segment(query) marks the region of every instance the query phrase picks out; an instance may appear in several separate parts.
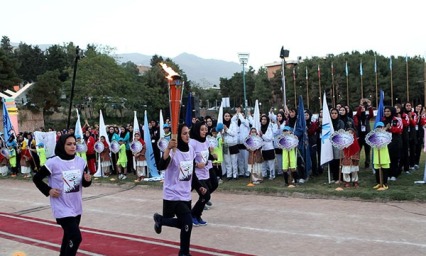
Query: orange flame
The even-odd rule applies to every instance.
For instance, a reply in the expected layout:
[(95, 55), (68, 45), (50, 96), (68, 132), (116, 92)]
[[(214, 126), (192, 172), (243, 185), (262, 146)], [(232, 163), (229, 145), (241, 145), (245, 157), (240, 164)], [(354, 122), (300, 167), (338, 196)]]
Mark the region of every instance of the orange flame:
[(176, 72), (170, 67), (169, 67), (164, 63), (160, 63), (160, 64), (163, 69), (168, 75), (165, 77), (169, 80), (173, 80), (172, 76), (179, 76), (180, 78), (180, 75)]

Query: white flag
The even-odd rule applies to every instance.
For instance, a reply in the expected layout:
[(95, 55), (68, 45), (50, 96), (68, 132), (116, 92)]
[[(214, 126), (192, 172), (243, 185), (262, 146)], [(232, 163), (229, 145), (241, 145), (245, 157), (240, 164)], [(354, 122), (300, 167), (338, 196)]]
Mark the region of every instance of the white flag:
[(137, 117), (137, 113), (138, 112), (134, 111), (134, 115), (133, 130), (133, 137), (134, 139), (134, 134), (137, 132), (141, 135), (140, 129)]
[(81, 138), (81, 141), (83, 141), (83, 133), (81, 124), (80, 117), (78, 110), (79, 109), (76, 109), (77, 115), (77, 119), (74, 131), (74, 134), (76, 138)]
[(334, 133), (334, 129), (331, 121), (330, 112), (327, 103), (326, 99), (326, 95), (324, 92), (323, 103), (323, 112), (322, 123), (321, 142), (321, 146), (320, 165), (322, 165), (332, 160), (333, 160), (333, 147), (330, 140), (331, 135)]
[(160, 134), (160, 138), (163, 138), (165, 134), (163, 127), (164, 125), (164, 121), (162, 111), (160, 108), (159, 122), (160, 132), (159, 130)]
[(106, 141), (108, 144), (109, 146), (110, 144), (109, 138), (107, 134), (107, 129), (105, 124), (102, 112), (102, 110), (100, 110), (99, 123), (99, 141), (101, 136), (104, 136)]
[(254, 114), (253, 117), (254, 118), (253, 122), (253, 126), (256, 130), (258, 133), (260, 130), (261, 125), (260, 122), (260, 113), (258, 101), (257, 99), (255, 102)]

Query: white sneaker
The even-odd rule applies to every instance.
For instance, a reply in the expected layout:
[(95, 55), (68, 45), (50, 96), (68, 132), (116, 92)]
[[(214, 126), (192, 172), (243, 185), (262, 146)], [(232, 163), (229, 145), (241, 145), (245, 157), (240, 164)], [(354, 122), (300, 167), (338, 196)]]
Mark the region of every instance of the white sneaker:
[(123, 175), (121, 179), (123, 180), (127, 179), (127, 176), (125, 175)]
[(123, 174), (119, 174), (118, 179), (122, 179), (124, 175)]
[(304, 179), (299, 179), (299, 183), (303, 184), (305, 181)]
[(396, 177), (392, 177), (391, 176), (390, 181), (396, 181), (397, 180)]
[(414, 169), (417, 170), (419, 169), (419, 165), (415, 164), (417, 165), (414, 165)]

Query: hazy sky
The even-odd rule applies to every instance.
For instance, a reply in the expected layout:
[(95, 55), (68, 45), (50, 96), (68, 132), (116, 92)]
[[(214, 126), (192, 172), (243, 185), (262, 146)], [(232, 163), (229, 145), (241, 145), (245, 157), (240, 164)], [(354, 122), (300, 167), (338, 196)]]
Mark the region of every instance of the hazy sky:
[(298, 56), (306, 57), (339, 54), (344, 52), (373, 50), (382, 55), (410, 56), (419, 55), (424, 57), (426, 53), (425, 2), (418, 0), (408, 1), (340, 0), (268, 0), (260, 1), (218, 0), (214, 1), (190, 0), (153, 0), (149, 1), (137, 0), (76, 0), (72, 1), (52, 0), (14, 0), (1, 3), (0, 26), (0, 36), (8, 36), (12, 42), (22, 42), (33, 45), (44, 44), (60, 44), (73, 42), (83, 48), (89, 43), (114, 47), (117, 53), (140, 53), (148, 55), (158, 54), (164, 57), (174, 57), (184, 52), (196, 55), (203, 58), (239, 62), (237, 52), (249, 52), (250, 56), (248, 64), (256, 69), (265, 64), (280, 61), (279, 54), (282, 45), (290, 51), (290, 59), (294, 59)]

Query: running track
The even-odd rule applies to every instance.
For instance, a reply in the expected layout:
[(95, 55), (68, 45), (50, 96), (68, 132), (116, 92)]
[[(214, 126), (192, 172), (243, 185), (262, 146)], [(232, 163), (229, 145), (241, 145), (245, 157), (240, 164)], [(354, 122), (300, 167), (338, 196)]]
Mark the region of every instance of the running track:
[[(90, 228), (81, 227), (83, 239), (79, 249), (79, 255), (133, 255), (166, 256), (172, 255), (174, 256), (178, 254), (179, 244), (175, 242), (128, 234)], [(6, 239), (34, 246), (52, 250), (52, 252), (59, 252), (62, 236), (62, 230), (59, 225), (54, 222), (31, 217), (25, 217), (17, 215), (0, 212), (0, 237)], [(194, 256), (201, 256), (208, 255), (251, 256), (248, 254), (244, 254), (193, 245), (191, 245), (191, 254)]]

